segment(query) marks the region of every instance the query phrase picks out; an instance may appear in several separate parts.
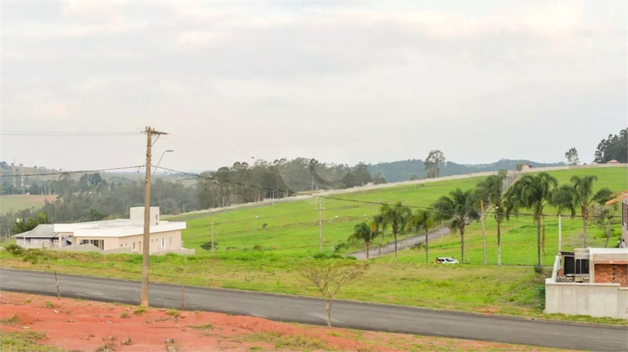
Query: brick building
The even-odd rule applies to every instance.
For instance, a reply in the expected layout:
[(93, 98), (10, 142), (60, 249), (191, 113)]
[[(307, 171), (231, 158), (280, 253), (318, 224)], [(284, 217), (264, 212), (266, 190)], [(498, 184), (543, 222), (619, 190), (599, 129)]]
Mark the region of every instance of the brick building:
[(576, 249), (572, 252), (562, 252), (556, 257), (551, 278), (546, 279), (545, 290), (546, 305), (545, 312), (603, 317), (628, 318), (628, 248), (585, 248), (583, 249)]

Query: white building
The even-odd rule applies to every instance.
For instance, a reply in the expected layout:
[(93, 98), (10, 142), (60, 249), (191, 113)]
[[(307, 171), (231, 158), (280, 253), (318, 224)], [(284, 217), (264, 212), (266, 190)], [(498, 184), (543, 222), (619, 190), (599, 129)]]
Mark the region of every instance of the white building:
[[(30, 231), (13, 236), (17, 240), (17, 244), (27, 248), (44, 248), (66, 250), (74, 250), (125, 253), (142, 253), (143, 243), (144, 207), (135, 207), (130, 209), (130, 219), (121, 219), (65, 224), (41, 225)], [(150, 222), (150, 233), (149, 254), (159, 254), (171, 252), (190, 254), (194, 252), (182, 248), (181, 237), (181, 230), (186, 228), (186, 222), (176, 222), (160, 221), (159, 207), (151, 207)]]

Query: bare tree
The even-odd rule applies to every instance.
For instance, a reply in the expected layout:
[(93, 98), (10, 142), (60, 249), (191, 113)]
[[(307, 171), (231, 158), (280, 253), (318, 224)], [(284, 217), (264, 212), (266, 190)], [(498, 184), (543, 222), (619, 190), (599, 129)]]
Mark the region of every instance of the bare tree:
[(432, 150), (429, 154), (425, 161), (425, 166), (427, 173), (427, 178), (435, 178), (439, 177), (439, 165), (445, 163), (446, 161), (445, 157), (442, 151), (438, 150)]
[(565, 154), (565, 158), (567, 159), (569, 165), (578, 165), (580, 162), (579, 158), (578, 153), (575, 147), (571, 147)]
[(331, 314), (334, 298), (342, 286), (362, 275), (368, 268), (368, 263), (359, 263), (346, 261), (336, 262), (327, 262), (319, 260), (311, 260), (303, 263), (299, 269), (299, 274), (305, 281), (308, 286), (313, 286), (317, 289), (324, 301), (327, 312), (327, 321), (328, 327), (332, 327), (331, 320)]

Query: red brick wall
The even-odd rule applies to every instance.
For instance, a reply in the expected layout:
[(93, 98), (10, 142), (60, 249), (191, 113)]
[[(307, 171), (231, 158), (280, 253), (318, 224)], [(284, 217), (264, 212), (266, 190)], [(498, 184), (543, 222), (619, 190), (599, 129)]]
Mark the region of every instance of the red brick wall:
[(624, 287), (628, 287), (628, 265), (624, 264), (595, 264), (595, 283), (618, 283)]

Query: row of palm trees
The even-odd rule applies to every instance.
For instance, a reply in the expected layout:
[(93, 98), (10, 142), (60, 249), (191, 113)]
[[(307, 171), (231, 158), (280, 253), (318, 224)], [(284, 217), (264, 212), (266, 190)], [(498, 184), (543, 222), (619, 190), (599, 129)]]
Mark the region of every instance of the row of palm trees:
[[(520, 209), (527, 209), (537, 225), (537, 252), (538, 266), (542, 265), (541, 255), (545, 232), (545, 211), (547, 207), (554, 207), (558, 213), (568, 211), (572, 217), (580, 213), (583, 222), (584, 236), (584, 247), (588, 246), (587, 233), (591, 207), (595, 204), (602, 204), (610, 198), (612, 192), (606, 187), (594, 193), (593, 186), (597, 176), (573, 176), (570, 183), (559, 187), (556, 178), (545, 172), (524, 175), (509, 188), (503, 183), (508, 173), (503, 169), (498, 174), (490, 176), (478, 184), (475, 189), (463, 190), (459, 188), (440, 198), (429, 208), (418, 209), (413, 213), (409, 207), (398, 202), (393, 205), (385, 204), (381, 205), (379, 214), (374, 216), (369, 223), (365, 221), (357, 224), (349, 238), (351, 242), (365, 243), (368, 260), (371, 244), (379, 237), (379, 252), (381, 256), (381, 243), (384, 232), (390, 227), (394, 236), (395, 260), (398, 258), (397, 239), (399, 233), (410, 231), (424, 232), (426, 263), (429, 263), (429, 231), (442, 221), (447, 221), (451, 231), (460, 233), (461, 243), (461, 259), (464, 263), (465, 255), (464, 234), (467, 225), (483, 216), (493, 215), (496, 222), (497, 248), (498, 265), (501, 265), (501, 228), (503, 221), (521, 214)], [(480, 204), (486, 204), (488, 211), (483, 215)]]

